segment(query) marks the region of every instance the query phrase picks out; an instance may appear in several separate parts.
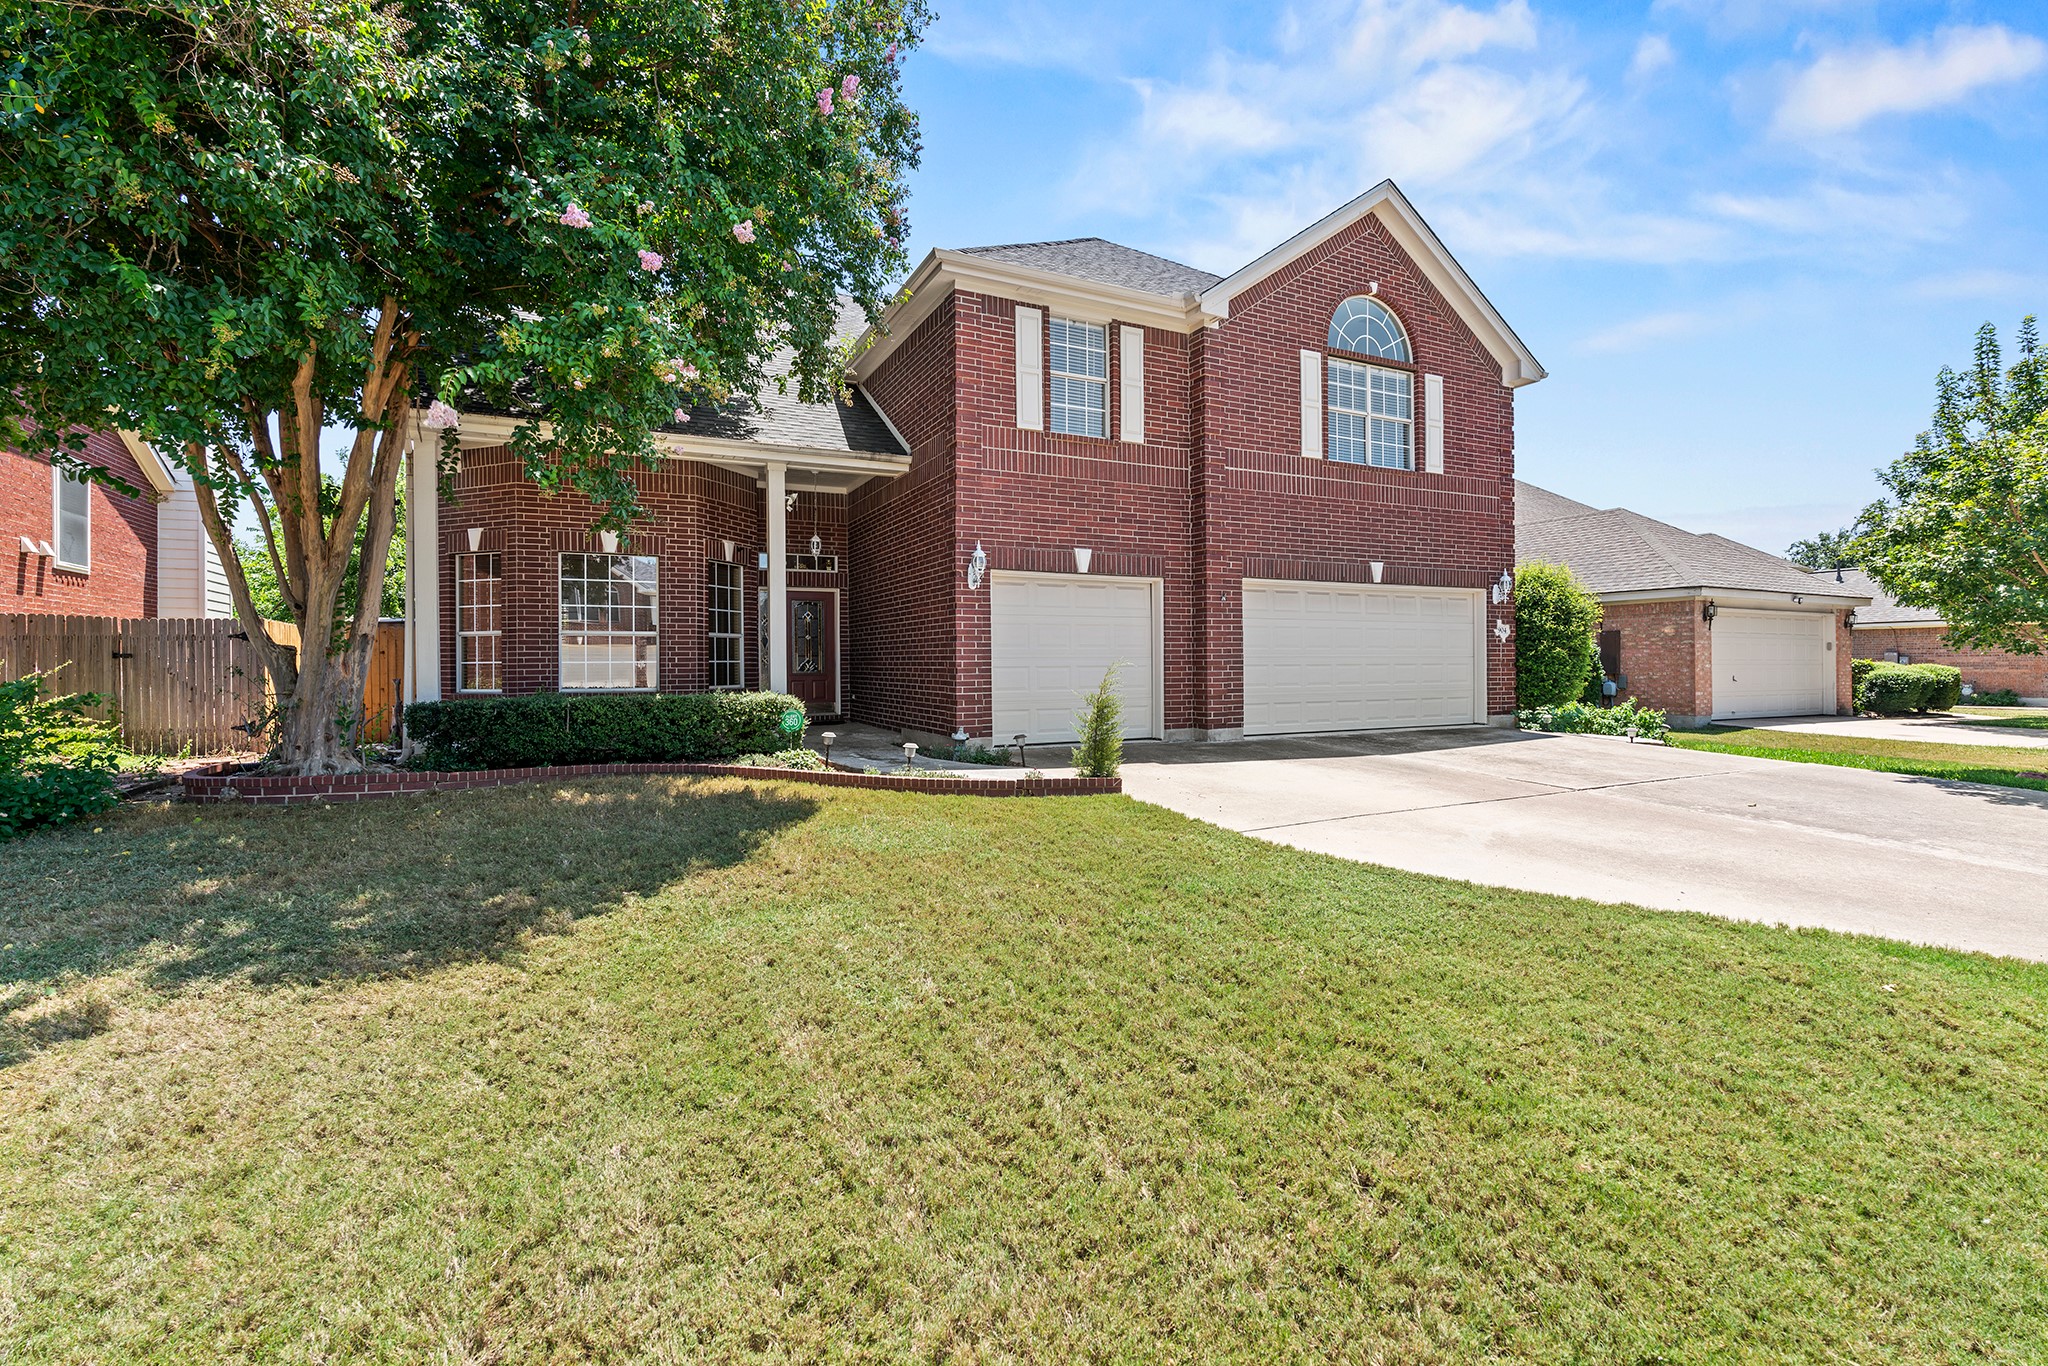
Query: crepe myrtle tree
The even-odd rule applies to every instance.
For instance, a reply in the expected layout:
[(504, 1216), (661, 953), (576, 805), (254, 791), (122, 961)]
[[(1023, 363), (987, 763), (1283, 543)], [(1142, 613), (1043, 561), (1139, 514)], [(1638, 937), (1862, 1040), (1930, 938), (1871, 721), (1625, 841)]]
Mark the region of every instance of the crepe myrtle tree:
[[(778, 344), (794, 349), (791, 383), (812, 402), (841, 390), (846, 359), (831, 343), (836, 295), (846, 292), (873, 315), (904, 266), (904, 173), (919, 155), (916, 120), (901, 100), (897, 64), (928, 22), (921, 0), (320, 0), (16, 0), (0, 17), (0, 436), (108, 484), (120, 482), (83, 459), (88, 429), (132, 428), (196, 476), (202, 516), (280, 701), (276, 760), (295, 772), (340, 772), (360, 765), (352, 739), (379, 606), (378, 577), (348, 574), (352, 548), (367, 565), (386, 561), (402, 460), (426, 428), (452, 428), (458, 399), (534, 416), (513, 442), (536, 483), (589, 496), (598, 526), (624, 529), (638, 512), (631, 472), (655, 458), (654, 431), (760, 381), (759, 357)], [(237, 520), (252, 523), (302, 644), (270, 645), (232, 542)], [(330, 423), (355, 430), (324, 498), (319, 436)]]
[(2007, 369), (1996, 329), (1987, 321), (1977, 334), (1973, 364), (1961, 375), (1945, 366), (1939, 373), (1933, 427), (1919, 435), (1912, 450), (1878, 475), (1888, 496), (1868, 506), (1857, 523), (1855, 549), (1860, 563), (1901, 603), (1937, 610), (1947, 625), (1946, 635), (1953, 644), (2036, 654), (2048, 645), (2048, 354), (2040, 346), (2036, 321), (2029, 315), (2018, 328), (2018, 359)]

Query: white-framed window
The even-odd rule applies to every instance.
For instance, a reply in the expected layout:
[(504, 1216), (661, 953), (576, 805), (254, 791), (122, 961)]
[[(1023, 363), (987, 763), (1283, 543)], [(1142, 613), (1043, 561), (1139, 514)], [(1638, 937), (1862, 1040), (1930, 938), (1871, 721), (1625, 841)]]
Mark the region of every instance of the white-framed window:
[(53, 504), (55, 563), (59, 567), (87, 572), (90, 567), (90, 534), (91, 482), (67, 470), (53, 467), (54, 498)]
[(1366, 365), (1331, 357), (1328, 363), (1328, 455), (1330, 460), (1403, 470), (1413, 468), (1413, 376), (1406, 372)]
[(714, 690), (735, 690), (744, 687), (743, 581), (741, 568), (737, 563), (714, 561), (709, 563), (708, 582), (708, 623), (709, 687)]
[(459, 692), (494, 693), (503, 691), (503, 635), (502, 618), (503, 586), (500, 557), (491, 553), (457, 555), (455, 569), (456, 646), (456, 688)]
[(1051, 414), (1050, 427), (1053, 432), (1096, 437), (1107, 437), (1107, 400), (1106, 327), (1056, 318), (1048, 321)]
[(560, 556), (560, 686), (565, 690), (654, 690), (658, 682), (658, 647), (657, 624), (658, 562), (655, 556), (565, 553)]
[(1377, 300), (1367, 296), (1354, 296), (1340, 304), (1333, 316), (1328, 335), (1330, 348), (1405, 362), (1413, 359), (1404, 329), (1398, 319)]

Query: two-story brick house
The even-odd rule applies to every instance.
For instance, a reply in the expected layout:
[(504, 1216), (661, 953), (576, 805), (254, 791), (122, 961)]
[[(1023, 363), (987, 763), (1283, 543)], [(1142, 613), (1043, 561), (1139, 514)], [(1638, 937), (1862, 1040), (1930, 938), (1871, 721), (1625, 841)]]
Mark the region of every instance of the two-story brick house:
[(1054, 741), (1071, 736), (1076, 697), (1116, 664), (1130, 736), (1208, 737), (1500, 722), (1513, 710), (1513, 391), (1545, 372), (1394, 185), (1387, 181), (1225, 279), (1099, 239), (931, 252), (896, 305), (866, 333), (848, 404), (803, 405), (773, 392), (663, 433), (671, 464), (637, 477), (650, 515), (622, 539), (595, 535), (587, 502), (539, 493), (509, 457), (509, 419), (465, 412), (452, 502), (435, 504), (430, 447), (413, 473), (413, 578), (412, 651), (416, 696), (561, 688), (698, 689), (764, 685), (797, 692), (817, 715), (844, 715), (922, 735)]

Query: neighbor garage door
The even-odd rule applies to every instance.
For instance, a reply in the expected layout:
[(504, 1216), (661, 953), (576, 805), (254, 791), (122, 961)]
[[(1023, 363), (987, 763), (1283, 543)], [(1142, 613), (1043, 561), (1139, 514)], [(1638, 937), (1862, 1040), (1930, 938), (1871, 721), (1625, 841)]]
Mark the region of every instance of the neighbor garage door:
[(1824, 714), (1835, 712), (1834, 655), (1830, 649), (1832, 614), (1736, 611), (1720, 609), (1711, 625), (1713, 671), (1712, 716), (1717, 719)]
[(1126, 737), (1158, 737), (1160, 668), (1157, 643), (1157, 581), (1076, 575), (1029, 575), (999, 572), (991, 575), (991, 672), (994, 739), (1003, 744), (1021, 732), (1032, 742), (1054, 743), (1076, 740), (1075, 718), (1082, 695), (1094, 690), (1112, 664), (1116, 666)]
[(1484, 721), (1483, 606), (1478, 592), (1248, 581), (1244, 585), (1244, 731), (1249, 735), (1468, 724)]

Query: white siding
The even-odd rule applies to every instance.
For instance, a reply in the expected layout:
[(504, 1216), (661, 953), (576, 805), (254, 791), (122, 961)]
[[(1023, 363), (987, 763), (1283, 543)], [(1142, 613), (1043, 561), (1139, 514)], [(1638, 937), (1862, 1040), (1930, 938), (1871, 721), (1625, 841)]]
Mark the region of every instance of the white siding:
[(172, 469), (174, 487), (158, 508), (158, 616), (168, 618), (230, 617), (235, 614), (225, 571), (205, 531), (191, 477), (185, 470)]

